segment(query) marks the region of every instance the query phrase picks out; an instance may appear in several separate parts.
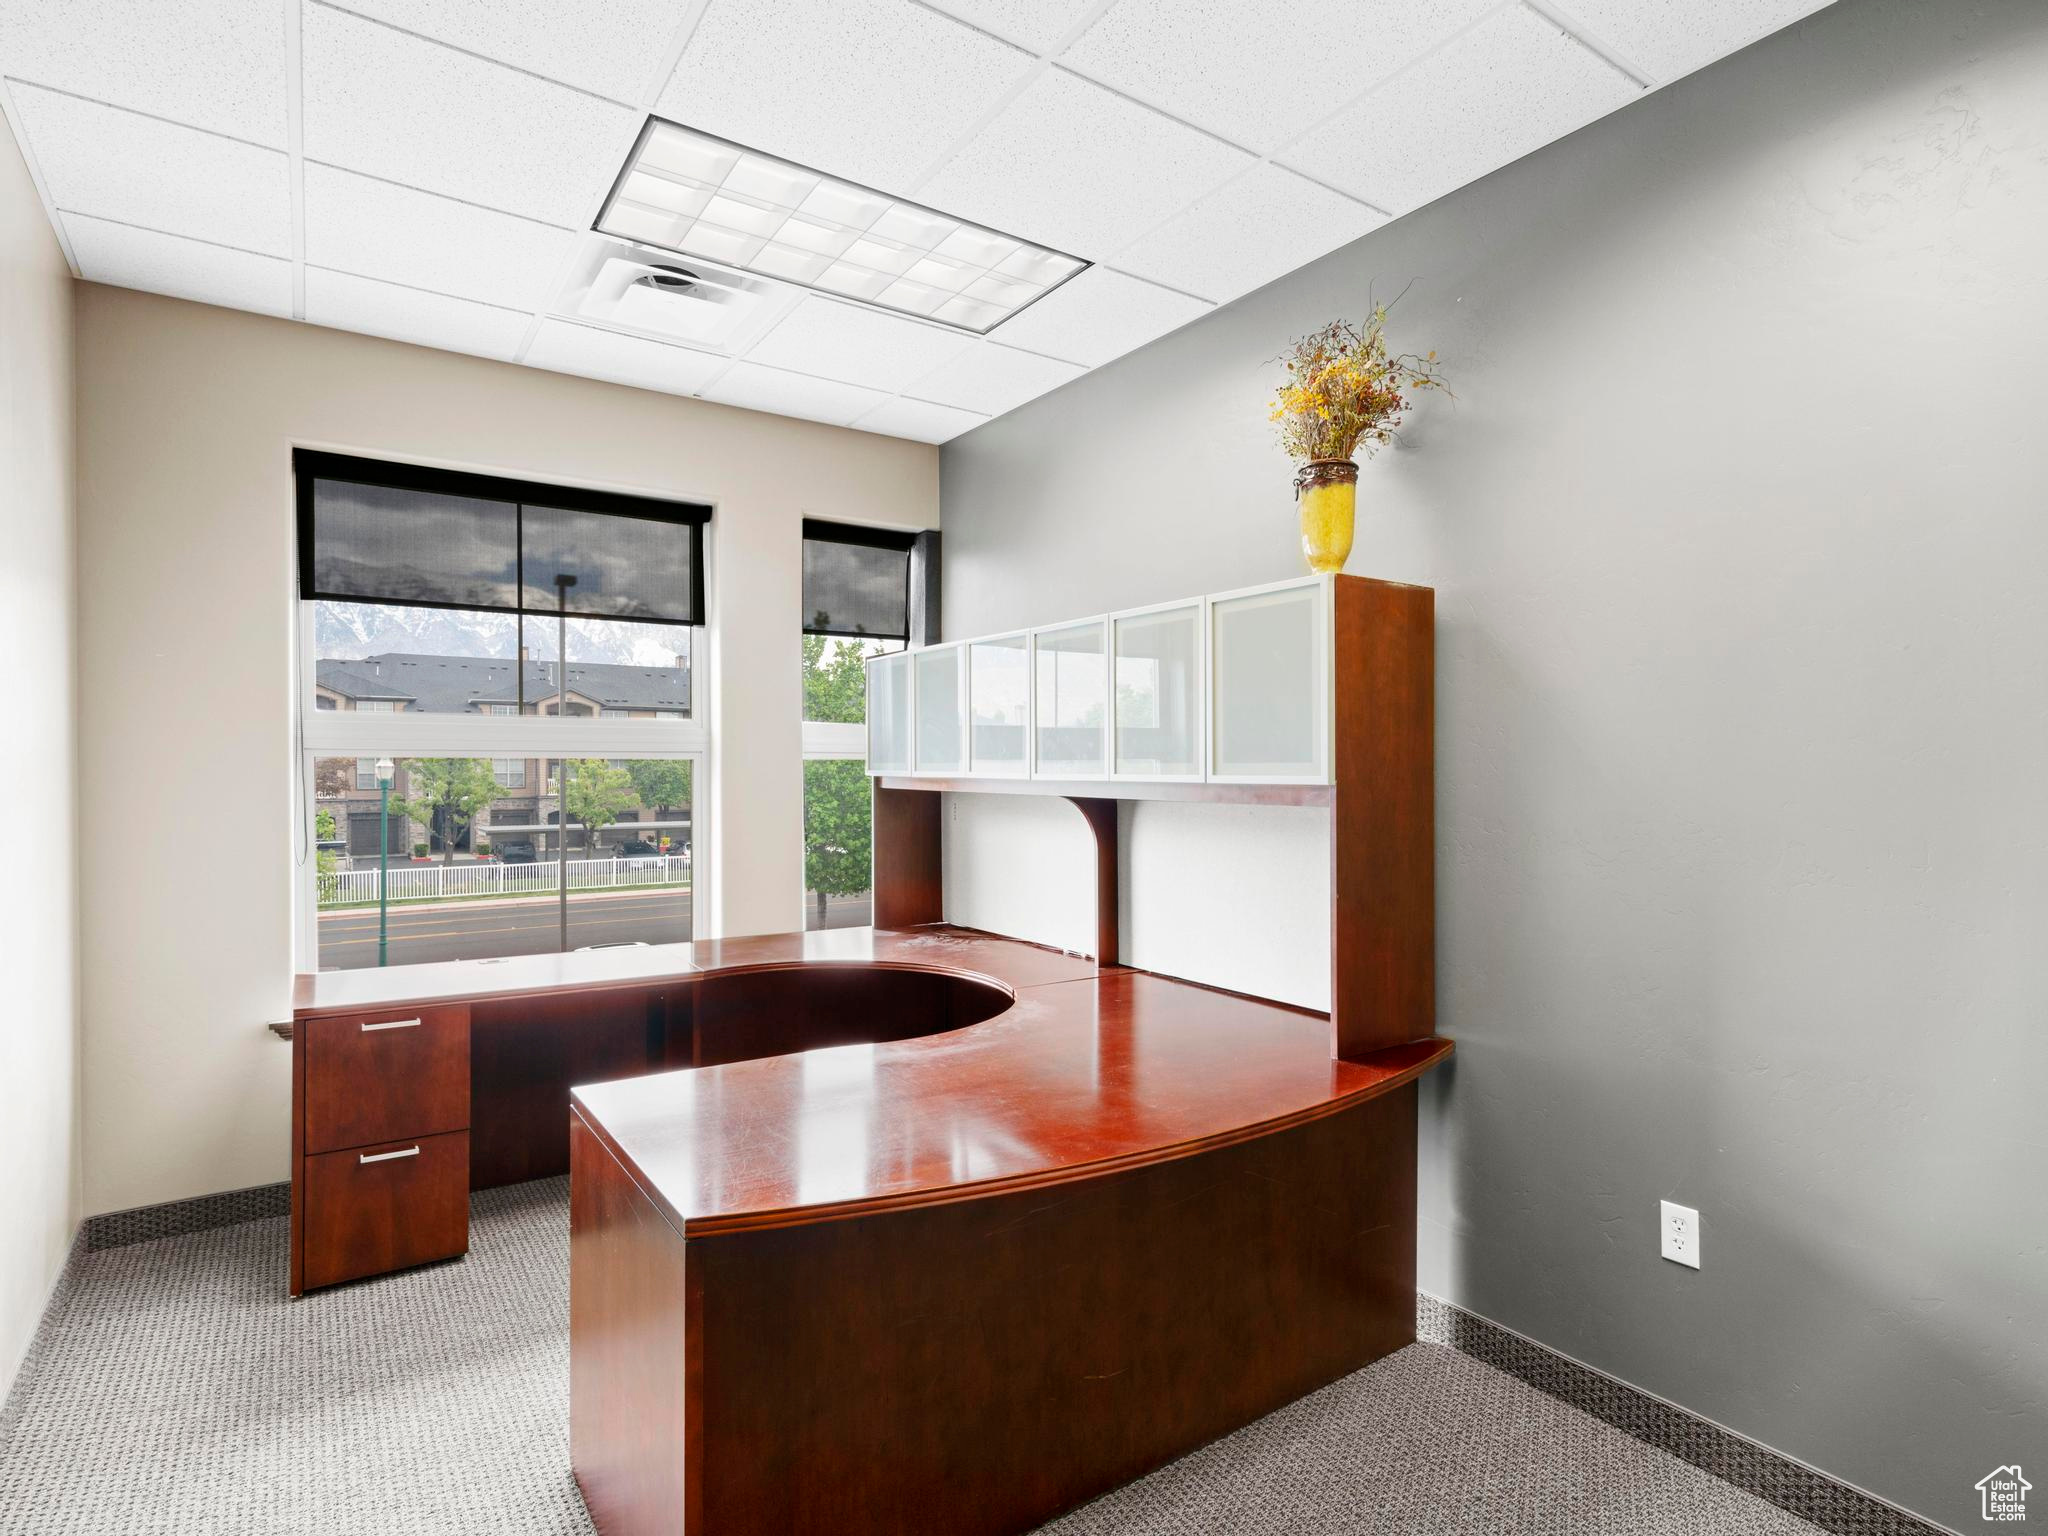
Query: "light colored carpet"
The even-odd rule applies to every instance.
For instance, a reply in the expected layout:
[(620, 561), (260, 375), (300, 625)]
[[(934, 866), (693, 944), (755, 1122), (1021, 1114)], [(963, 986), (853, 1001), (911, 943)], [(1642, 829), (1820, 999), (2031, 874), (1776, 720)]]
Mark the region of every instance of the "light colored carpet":
[[(469, 1259), (289, 1301), (283, 1294), (286, 1222), (276, 1219), (90, 1253), (14, 1394), (0, 1451), (0, 1531), (9, 1536), (430, 1536), (591, 1532), (567, 1465), (566, 1181), (555, 1180), (477, 1195)], [(1419, 1343), (1046, 1528), (1048, 1536), (1209, 1536), (1213, 1533), (1655, 1533), (1661, 1536), (1798, 1536), (1817, 1530), (1488, 1367), (1443, 1347)]]

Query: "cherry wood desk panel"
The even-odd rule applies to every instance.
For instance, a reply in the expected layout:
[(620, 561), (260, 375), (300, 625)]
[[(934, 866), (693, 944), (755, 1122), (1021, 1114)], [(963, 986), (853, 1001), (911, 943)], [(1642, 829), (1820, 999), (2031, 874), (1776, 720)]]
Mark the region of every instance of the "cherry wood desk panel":
[[(1450, 1041), (1412, 1041), (1359, 1062), (1332, 1061), (1324, 1017), (1125, 969), (1053, 980), (1078, 962), (967, 934), (877, 935), (897, 963), (940, 955), (1013, 976), (1014, 1006), (972, 1027), (896, 1043), (762, 1059), (576, 1089), (572, 1122), (572, 1461), (588, 1504), (607, 1535), (1022, 1531), (1396, 1349), (1413, 1338), (1415, 1078), (1451, 1052)], [(713, 965), (788, 956), (793, 940), (752, 940), (703, 958)]]
[[(467, 1192), (569, 1171), (570, 1086), (835, 1044), (937, 1033), (973, 1023), (1012, 1006), (1016, 986), (1093, 977), (1094, 963), (1019, 943), (943, 929), (891, 934), (860, 929), (299, 976), (294, 1021), (283, 1030), (294, 1050), (292, 1292), (464, 1252)], [(441, 1144), (383, 1145), (465, 1131), (466, 1159)]]
[(324, 1015), (614, 988), (643, 989), (695, 973), (693, 944), (682, 943), (511, 957), (500, 960), (461, 961), (297, 974), (294, 983), (294, 1021)]
[(913, 930), (855, 928), (468, 961), (303, 973), (294, 978), (294, 1020), (326, 1015), (616, 989), (645, 990), (712, 972), (772, 964), (844, 961), (905, 963), (976, 971), (1015, 987), (1094, 976), (1096, 962), (1034, 945), (939, 925)]
[[(1021, 985), (1010, 1010), (966, 1029), (826, 1055), (786, 1055), (577, 1088), (571, 1098), (582, 1117), (679, 1231), (691, 1237), (933, 1203), (1164, 1161), (1312, 1120), (1411, 1082), (1453, 1049), (1437, 1038), (1400, 1045), (1361, 1063), (1331, 1059), (1326, 1017), (1133, 970), (1107, 970), (1094, 976)], [(1067, 959), (1003, 941), (958, 934), (934, 944), (989, 973)]]

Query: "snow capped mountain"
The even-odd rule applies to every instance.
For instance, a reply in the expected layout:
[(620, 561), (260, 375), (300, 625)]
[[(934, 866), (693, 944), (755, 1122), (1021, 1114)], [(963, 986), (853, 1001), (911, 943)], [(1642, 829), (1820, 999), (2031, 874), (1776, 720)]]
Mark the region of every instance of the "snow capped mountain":
[[(353, 659), (391, 652), (513, 659), (520, 649), (520, 619), (511, 614), (331, 601), (315, 603), (315, 655), (323, 659)], [(602, 662), (653, 667), (672, 667), (677, 651), (687, 649), (688, 630), (673, 626), (573, 617), (569, 621), (570, 662)], [(526, 624), (525, 645), (532, 660), (554, 660), (558, 653), (558, 624), (550, 620), (532, 620)]]

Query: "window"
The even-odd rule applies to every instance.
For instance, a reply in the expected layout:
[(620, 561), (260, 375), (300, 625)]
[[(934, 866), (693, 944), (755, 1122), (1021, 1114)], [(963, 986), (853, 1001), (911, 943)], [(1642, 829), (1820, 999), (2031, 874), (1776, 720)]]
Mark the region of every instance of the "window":
[[(690, 660), (703, 611), (703, 533), (710, 508), (303, 452), (297, 454), (306, 825), (300, 951), (306, 969), (478, 959), (596, 945), (688, 940), (696, 897), (695, 793), (707, 736)], [(375, 763), (387, 755), (396, 763), (388, 820), (381, 817)]]
[(804, 721), (804, 869), (806, 929), (862, 925), (872, 922), (872, 794), (865, 767), (865, 661), (870, 656), (900, 650), (908, 640), (915, 535), (806, 520), (803, 551), (805, 627), (801, 645)]
[[(523, 793), (524, 760), (413, 757), (399, 760), (387, 818), (374, 782), (363, 792), (350, 759), (317, 758), (313, 762), (315, 957), (321, 969), (345, 969), (550, 952), (566, 947), (687, 941), (692, 935), (695, 863), (693, 855), (694, 763), (688, 758), (574, 759), (566, 761), (566, 799), (555, 785), (538, 796)], [(502, 783), (508, 763), (522, 783)]]
[(300, 594), (306, 608), (307, 650), (315, 659), (313, 709), (444, 714), (554, 713), (566, 683), (570, 714), (595, 714), (594, 699), (627, 710), (662, 708), (673, 717), (690, 715), (690, 634), (703, 618), (703, 528), (710, 508), (300, 451), (297, 457)]

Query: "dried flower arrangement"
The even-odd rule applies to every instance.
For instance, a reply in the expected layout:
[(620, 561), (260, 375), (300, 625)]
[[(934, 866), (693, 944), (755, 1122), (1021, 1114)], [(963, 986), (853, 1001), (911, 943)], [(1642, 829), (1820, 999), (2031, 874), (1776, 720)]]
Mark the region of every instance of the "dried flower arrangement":
[(1416, 390), (1449, 391), (1436, 369), (1437, 353), (1390, 355), (1384, 333), (1389, 306), (1377, 303), (1363, 326), (1339, 320), (1296, 342), (1282, 357), (1288, 376), (1269, 405), (1281, 445), (1290, 456), (1304, 462), (1353, 460), (1362, 445), (1368, 456), (1392, 440)]

